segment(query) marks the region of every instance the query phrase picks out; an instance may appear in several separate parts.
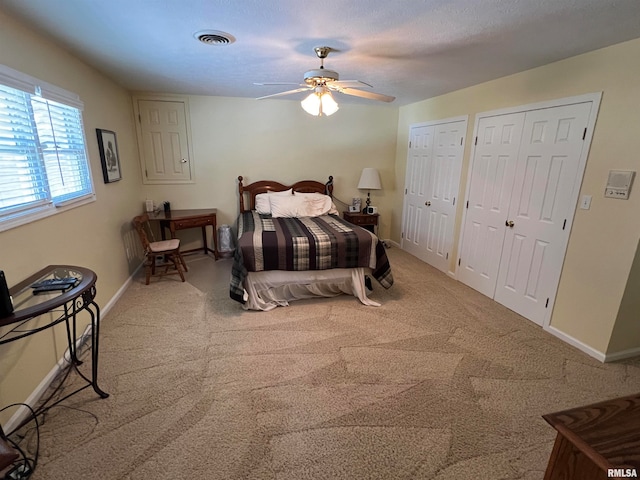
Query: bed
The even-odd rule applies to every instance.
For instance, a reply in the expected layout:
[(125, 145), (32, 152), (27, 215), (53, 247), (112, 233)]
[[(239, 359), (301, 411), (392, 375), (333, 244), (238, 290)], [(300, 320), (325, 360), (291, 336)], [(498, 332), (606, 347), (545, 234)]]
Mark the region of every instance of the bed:
[(272, 181), (258, 181), (244, 186), (243, 177), (238, 176), (240, 213), (235, 227), (236, 241), (229, 295), (247, 310), (270, 310), (279, 306), (286, 306), (293, 300), (318, 297), (331, 297), (343, 294), (355, 295), (363, 305), (376, 306), (381, 304), (368, 298), (365, 277), (373, 277), (383, 288), (390, 288), (394, 282), (384, 245), (375, 234), (340, 218), (333, 202), (333, 177), (326, 183), (306, 180), (287, 185)]

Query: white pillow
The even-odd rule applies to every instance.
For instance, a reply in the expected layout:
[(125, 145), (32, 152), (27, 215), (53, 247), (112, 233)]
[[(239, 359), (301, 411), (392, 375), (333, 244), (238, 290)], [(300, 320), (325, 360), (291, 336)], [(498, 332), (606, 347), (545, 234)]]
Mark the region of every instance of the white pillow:
[(271, 210), (270, 197), (275, 196), (292, 196), (293, 194), (292, 188), (285, 191), (275, 192), (269, 192), (256, 195), (255, 200), (255, 209), (257, 213), (262, 214), (270, 214)]
[(338, 212), (334, 205), (330, 196), (318, 193), (296, 193), (295, 197), (301, 197), (305, 200), (302, 205), (302, 209), (299, 216), (307, 216), (312, 217), (330, 214), (338, 214)]
[(264, 193), (256, 195), (255, 200), (255, 209), (257, 213), (262, 214), (270, 214), (271, 210), (269, 199), (267, 193)]
[(302, 204), (305, 200), (297, 195), (292, 195), (287, 197), (283, 196), (272, 196), (269, 198), (271, 210), (271, 214), (273, 218), (286, 217), (300, 217), (299, 212), (302, 212)]
[(283, 217), (315, 217), (332, 213), (332, 208), (337, 214), (337, 210), (331, 201), (331, 197), (317, 193), (296, 193), (291, 197), (270, 197), (271, 207), (271, 213), (274, 218)]

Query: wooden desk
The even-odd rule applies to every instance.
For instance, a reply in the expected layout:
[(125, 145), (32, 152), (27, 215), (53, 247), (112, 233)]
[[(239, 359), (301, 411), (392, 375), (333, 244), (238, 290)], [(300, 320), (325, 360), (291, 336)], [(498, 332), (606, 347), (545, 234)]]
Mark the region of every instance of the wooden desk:
[[(179, 230), (192, 228), (201, 227), (202, 231), (203, 245), (203, 250), (206, 255), (209, 252), (213, 253), (216, 261), (219, 257), (217, 241), (216, 222), (217, 209), (212, 208), (210, 209), (195, 209), (162, 211), (149, 213), (149, 219), (154, 220), (159, 222), (162, 239), (166, 239), (165, 232), (165, 228), (169, 228), (171, 238), (175, 238), (175, 232)], [(209, 224), (213, 230), (213, 249), (209, 248), (206, 236), (206, 228)], [(194, 251), (200, 250), (200, 247), (195, 249), (186, 250), (181, 253), (188, 253)]]
[(632, 395), (542, 416), (543, 418), (558, 431), (557, 436), (545, 475), (544, 480), (601, 480), (609, 478), (640, 478), (640, 394)]

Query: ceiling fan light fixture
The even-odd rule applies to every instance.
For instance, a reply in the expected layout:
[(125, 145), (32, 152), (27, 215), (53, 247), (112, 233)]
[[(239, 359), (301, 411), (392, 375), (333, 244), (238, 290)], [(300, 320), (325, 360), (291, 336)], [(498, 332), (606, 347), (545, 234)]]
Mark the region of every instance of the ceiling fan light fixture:
[(337, 103), (333, 98), (329, 90), (320, 96), (322, 108), (322, 113), (328, 116), (338, 111), (339, 107)]
[(321, 115), (329, 116), (336, 112), (340, 108), (333, 98), (328, 88), (319, 86), (309, 95), (305, 99), (301, 101), (301, 106), (308, 114), (316, 116), (323, 116)]
[(307, 71), (304, 75), (304, 82), (310, 85), (314, 85), (325, 82), (330, 81), (339, 81), (339, 75), (336, 71), (325, 69), (315, 69)]
[[(373, 87), (369, 84), (358, 80), (339, 80), (339, 75), (336, 71), (325, 69), (323, 63), (324, 58), (333, 50), (329, 47), (315, 47), (315, 51), (321, 62), (320, 68), (307, 71), (304, 75), (304, 84), (298, 84), (297, 88), (269, 95), (258, 97), (259, 100), (293, 94), (306, 91), (313, 91), (301, 103), (304, 110), (311, 115), (318, 116), (324, 115), (328, 116), (336, 112), (340, 108), (331, 95), (331, 91), (372, 100), (387, 102), (393, 101), (395, 97), (359, 89), (363, 87)], [(258, 85), (286, 85), (287, 83), (254, 83)], [(290, 85), (296, 84), (288, 83)]]

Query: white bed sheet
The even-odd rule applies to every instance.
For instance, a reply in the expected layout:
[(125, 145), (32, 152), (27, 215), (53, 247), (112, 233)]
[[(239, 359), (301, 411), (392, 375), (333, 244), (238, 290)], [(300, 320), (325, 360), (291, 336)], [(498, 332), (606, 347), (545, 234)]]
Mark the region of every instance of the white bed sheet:
[(288, 306), (290, 301), (320, 297), (332, 297), (344, 294), (356, 296), (364, 305), (373, 306), (380, 306), (380, 304), (368, 298), (364, 281), (365, 275), (371, 273), (370, 268), (351, 268), (349, 269), (337, 269), (314, 271), (271, 271), (249, 272), (245, 282), (244, 303), (242, 307), (246, 310), (258, 310), (267, 311), (280, 306)]

